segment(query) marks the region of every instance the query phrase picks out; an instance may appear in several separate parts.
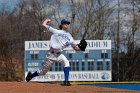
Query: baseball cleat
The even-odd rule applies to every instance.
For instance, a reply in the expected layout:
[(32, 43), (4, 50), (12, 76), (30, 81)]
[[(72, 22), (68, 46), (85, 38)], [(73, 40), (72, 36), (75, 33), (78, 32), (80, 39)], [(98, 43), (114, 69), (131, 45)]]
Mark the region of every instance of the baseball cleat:
[(29, 71), (26, 77), (26, 81), (29, 82), (32, 78), (31, 77), (32, 73), (30, 72)]
[(71, 86), (70, 82), (68, 81), (64, 81), (64, 86)]

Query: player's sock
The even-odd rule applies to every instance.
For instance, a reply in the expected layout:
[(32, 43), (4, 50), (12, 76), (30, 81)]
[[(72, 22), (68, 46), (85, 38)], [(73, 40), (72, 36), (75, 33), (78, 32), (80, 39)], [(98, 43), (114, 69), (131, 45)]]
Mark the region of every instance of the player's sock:
[(40, 75), (36, 72), (38, 71), (34, 72), (35, 73), (31, 74), (31, 78), (38, 76)]
[(65, 81), (69, 81), (69, 75), (70, 67), (64, 67), (64, 71)]

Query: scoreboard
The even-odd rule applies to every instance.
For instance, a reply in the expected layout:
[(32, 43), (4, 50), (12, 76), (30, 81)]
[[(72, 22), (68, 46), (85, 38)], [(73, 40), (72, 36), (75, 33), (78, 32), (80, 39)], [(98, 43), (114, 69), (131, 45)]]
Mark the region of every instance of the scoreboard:
[[(71, 47), (65, 48), (62, 52), (68, 59), (70, 63), (71, 69), (69, 77), (70, 82), (71, 81), (111, 81), (112, 79), (112, 65), (111, 46), (111, 40), (86, 40), (88, 44), (85, 52), (81, 51), (77, 52), (72, 49)], [(41, 68), (44, 62), (46, 62), (46, 55), (49, 50), (49, 41), (25, 41), (25, 76), (26, 76), (28, 71), (34, 72)], [(38, 81), (42, 82), (51, 81), (64, 81), (64, 75), (63, 68), (63, 64), (57, 62), (55, 63), (54, 63), (50, 69), (50, 71), (45, 75), (36, 77), (31, 80), (33, 81)], [(77, 40), (75, 41), (78, 43), (81, 41)]]

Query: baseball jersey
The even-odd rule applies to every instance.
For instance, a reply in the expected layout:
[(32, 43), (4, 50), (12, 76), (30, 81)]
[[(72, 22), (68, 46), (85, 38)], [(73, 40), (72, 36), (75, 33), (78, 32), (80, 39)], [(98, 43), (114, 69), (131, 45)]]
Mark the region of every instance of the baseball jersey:
[(50, 47), (57, 49), (60, 49), (61, 51), (65, 48), (71, 45), (72, 46), (76, 45), (76, 43), (75, 43), (73, 38), (70, 33), (63, 30), (54, 29), (54, 28), (49, 26), (47, 30), (48, 31), (52, 32), (53, 33), (50, 40)]

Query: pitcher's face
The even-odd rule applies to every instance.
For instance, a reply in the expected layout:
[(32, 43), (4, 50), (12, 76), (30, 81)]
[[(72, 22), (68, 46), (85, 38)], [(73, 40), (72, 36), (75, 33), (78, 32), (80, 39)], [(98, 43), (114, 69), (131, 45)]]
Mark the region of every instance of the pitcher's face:
[(67, 30), (68, 28), (68, 24), (63, 24), (62, 27), (63, 30)]

